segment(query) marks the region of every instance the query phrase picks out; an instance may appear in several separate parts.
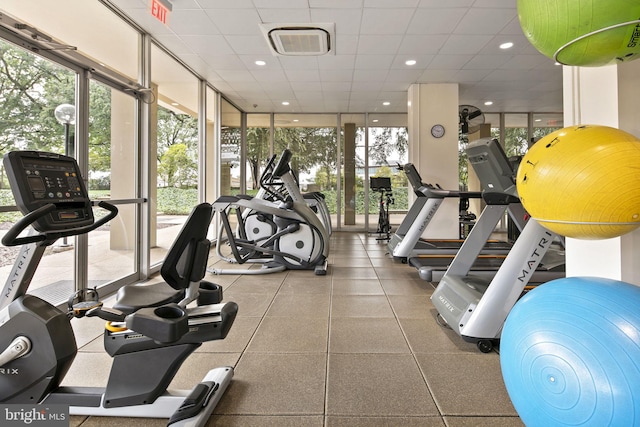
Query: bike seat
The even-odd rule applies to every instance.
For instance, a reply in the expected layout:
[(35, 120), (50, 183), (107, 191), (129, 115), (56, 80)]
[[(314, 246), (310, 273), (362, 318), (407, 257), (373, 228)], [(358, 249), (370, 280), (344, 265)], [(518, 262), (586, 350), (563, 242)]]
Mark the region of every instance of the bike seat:
[(137, 284), (124, 286), (117, 291), (116, 302), (112, 307), (126, 314), (130, 314), (142, 308), (149, 307), (156, 307), (171, 303), (178, 303), (184, 296), (184, 290), (176, 290), (164, 282), (160, 282), (152, 284)]

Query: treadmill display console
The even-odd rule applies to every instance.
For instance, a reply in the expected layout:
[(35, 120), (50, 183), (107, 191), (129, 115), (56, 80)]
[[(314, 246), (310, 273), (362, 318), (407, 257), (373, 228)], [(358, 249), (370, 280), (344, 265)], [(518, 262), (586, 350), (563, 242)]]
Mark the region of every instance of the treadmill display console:
[(94, 219), (90, 201), (76, 161), (71, 157), (50, 153), (30, 151), (17, 151), (6, 154), (4, 158), (4, 164), (18, 208), (25, 215), (47, 204), (52, 204), (56, 207), (50, 214), (38, 219), (33, 225), (38, 231), (43, 232), (68, 229), (93, 223)]

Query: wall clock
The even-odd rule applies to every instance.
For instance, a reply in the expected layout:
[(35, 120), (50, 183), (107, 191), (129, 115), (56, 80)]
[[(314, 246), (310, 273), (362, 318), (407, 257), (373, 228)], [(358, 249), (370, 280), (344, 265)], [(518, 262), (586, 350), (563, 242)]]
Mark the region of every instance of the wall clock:
[(441, 138), (445, 133), (445, 129), (442, 125), (438, 124), (432, 126), (431, 131), (432, 136), (436, 138)]

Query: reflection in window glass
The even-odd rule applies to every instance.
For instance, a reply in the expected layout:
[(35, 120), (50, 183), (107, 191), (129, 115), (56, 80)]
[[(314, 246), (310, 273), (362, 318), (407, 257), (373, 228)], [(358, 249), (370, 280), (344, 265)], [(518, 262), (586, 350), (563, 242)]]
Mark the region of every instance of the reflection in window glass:
[(151, 226), (151, 264), (161, 261), (175, 238), (187, 216), (198, 201), (198, 79), (158, 47), (152, 45), (151, 56), (152, 84), (157, 90), (155, 101), (156, 112), (155, 119), (155, 140), (157, 156), (156, 183), (156, 194), (151, 196), (152, 210), (156, 223)]

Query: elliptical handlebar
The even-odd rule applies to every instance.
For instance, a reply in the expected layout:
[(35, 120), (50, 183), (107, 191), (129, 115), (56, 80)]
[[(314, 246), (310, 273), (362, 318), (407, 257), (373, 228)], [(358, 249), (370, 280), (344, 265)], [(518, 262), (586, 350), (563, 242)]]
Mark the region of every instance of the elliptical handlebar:
[(7, 232), (3, 237), (1, 241), (4, 246), (17, 246), (26, 244), (46, 241), (50, 244), (59, 238), (73, 236), (87, 233), (98, 228), (117, 216), (119, 210), (116, 206), (105, 201), (101, 201), (96, 205), (110, 212), (106, 216), (96, 221), (89, 225), (81, 226), (59, 231), (44, 232), (34, 235), (22, 237), (18, 237), (25, 229), (34, 223), (39, 219), (51, 213), (57, 209), (56, 205), (52, 203), (47, 204), (29, 213), (16, 222)]

